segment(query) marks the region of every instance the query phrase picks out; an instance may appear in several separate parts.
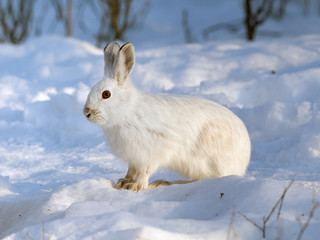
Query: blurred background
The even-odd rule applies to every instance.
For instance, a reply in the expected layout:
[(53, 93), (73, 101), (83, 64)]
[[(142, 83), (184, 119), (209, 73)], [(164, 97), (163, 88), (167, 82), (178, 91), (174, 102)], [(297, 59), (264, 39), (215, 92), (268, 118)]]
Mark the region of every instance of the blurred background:
[(225, 1), (215, 0), (89, 0), (0, 0), (0, 42), (19, 44), (31, 38), (49, 34), (62, 35), (86, 40), (99, 47), (114, 39), (133, 42), (137, 45), (152, 45), (175, 44), (213, 41), (218, 39), (235, 38), (253, 41), (262, 37), (268, 37), (293, 36), (299, 34), (311, 34), (320, 32), (320, 0), (229, 0)]

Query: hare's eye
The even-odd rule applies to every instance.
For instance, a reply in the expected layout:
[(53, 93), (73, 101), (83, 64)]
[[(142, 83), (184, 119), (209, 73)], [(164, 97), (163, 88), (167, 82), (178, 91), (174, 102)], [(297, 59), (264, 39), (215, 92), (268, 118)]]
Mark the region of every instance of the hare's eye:
[(102, 94), (102, 98), (105, 99), (112, 97), (111, 96), (111, 92), (109, 90), (105, 90)]

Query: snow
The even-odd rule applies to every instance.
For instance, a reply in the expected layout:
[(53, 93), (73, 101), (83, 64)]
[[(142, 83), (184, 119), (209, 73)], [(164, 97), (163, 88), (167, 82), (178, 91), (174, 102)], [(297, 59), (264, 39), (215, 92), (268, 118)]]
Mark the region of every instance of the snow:
[[(153, 6), (155, 10), (149, 14), (149, 21), (140, 35), (130, 33), (136, 46), (136, 65), (131, 77), (134, 84), (141, 90), (152, 93), (184, 94), (205, 97), (228, 107), (242, 119), (248, 128), (252, 143), (252, 159), (245, 177), (230, 176), (137, 192), (115, 190), (111, 184), (125, 175), (127, 166), (111, 152), (100, 129), (86, 120), (81, 112), (90, 88), (100, 79), (103, 73), (103, 54), (101, 48), (97, 48), (87, 41), (47, 35), (37, 38), (32, 38), (20, 46), (0, 43), (0, 238), (5, 239), (185, 239), (228, 239), (262, 239), (262, 232), (241, 216), (239, 211), (262, 227), (263, 217), (267, 216), (291, 180), (296, 180), (285, 196), (279, 220), (276, 211), (267, 223), (266, 233), (267, 239), (297, 239), (302, 224), (307, 221), (311, 208), (320, 198), (320, 33), (309, 25), (307, 30), (287, 29), (282, 37), (274, 38), (259, 36), (257, 42), (249, 43), (241, 39), (239, 34), (232, 37), (217, 33), (218, 38), (213, 41), (183, 44), (183, 33), (174, 30), (180, 27), (180, 17), (173, 15), (183, 6), (175, 3), (168, 19), (159, 24), (162, 12), (169, 3), (165, 1), (155, 1)], [(303, 235), (303, 239), (317, 239), (320, 232), (320, 211), (317, 210)], [(159, 170), (151, 179), (177, 180), (182, 177), (166, 170)], [(235, 3), (225, 2), (219, 4), (214, 10), (219, 13), (217, 19)], [(288, 18), (277, 29), (284, 29), (290, 23), (291, 9)], [(195, 2), (190, 0), (185, 4), (188, 9), (195, 8)], [(306, 23), (315, 21), (314, 15), (301, 20)], [(205, 15), (191, 18), (200, 24)], [(151, 27), (157, 29), (147, 39)], [(265, 28), (275, 26), (272, 20)], [(205, 10), (205, 5), (196, 6)]]

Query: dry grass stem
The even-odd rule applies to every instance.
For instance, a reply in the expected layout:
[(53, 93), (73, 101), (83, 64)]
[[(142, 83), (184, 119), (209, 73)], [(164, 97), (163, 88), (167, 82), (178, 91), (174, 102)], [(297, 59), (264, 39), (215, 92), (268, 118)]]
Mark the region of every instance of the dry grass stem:
[(231, 235), (233, 232), (233, 235), (236, 235), (233, 227), (233, 223), (236, 212), (236, 207), (234, 207), (232, 211), (232, 214), (228, 229), (226, 240), (230, 240)]
[(29, 233), (26, 233), (27, 238), (31, 240), (34, 240)]
[(42, 222), (42, 236), (43, 240), (45, 240), (45, 225), (43, 220)]
[(280, 205), (277, 216), (277, 219), (279, 219), (281, 212), (283, 202), (286, 194), (289, 189), (292, 185), (294, 181), (293, 179), (284, 190), (281, 196), (277, 202), (275, 204), (271, 210), (269, 214), (266, 218), (264, 216), (263, 219), (263, 224), (264, 225), (260, 226), (256, 223), (250, 219), (245, 215), (243, 213), (239, 212), (239, 214), (243, 217), (249, 222), (262, 231), (262, 237), (265, 238), (266, 238), (266, 225), (269, 220), (275, 211), (278, 206)]
[(303, 225), (300, 219), (297, 219), (300, 221), (298, 221), (300, 225), (300, 230), (299, 234), (297, 238), (297, 240), (300, 240), (305, 231), (308, 227), (314, 215), (314, 214), (319, 206), (320, 206), (320, 202), (316, 202), (314, 196), (312, 203), (313, 201), (313, 204), (308, 216), (308, 218), (304, 224)]

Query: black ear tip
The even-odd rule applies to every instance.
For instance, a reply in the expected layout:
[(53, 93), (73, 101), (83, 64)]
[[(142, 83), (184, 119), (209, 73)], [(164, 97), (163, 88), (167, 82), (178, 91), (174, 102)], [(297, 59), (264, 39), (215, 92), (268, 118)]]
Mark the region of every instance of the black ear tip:
[(134, 49), (134, 47), (132, 43), (128, 42), (126, 43), (125, 44), (121, 46), (120, 50), (128, 48), (130, 48)]

